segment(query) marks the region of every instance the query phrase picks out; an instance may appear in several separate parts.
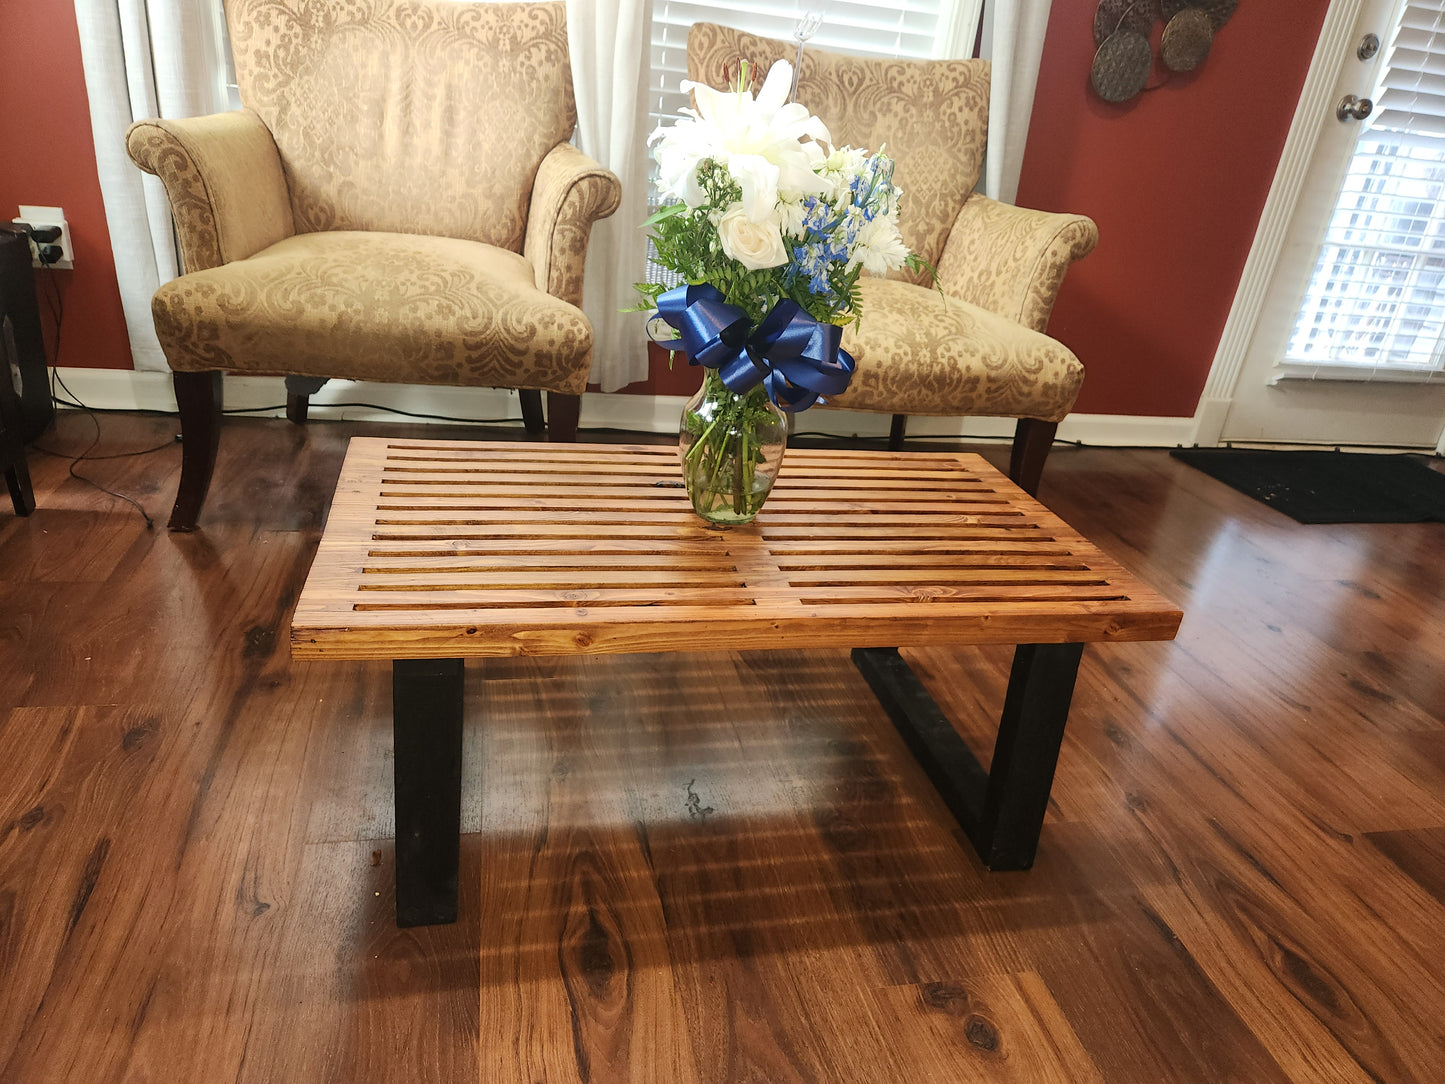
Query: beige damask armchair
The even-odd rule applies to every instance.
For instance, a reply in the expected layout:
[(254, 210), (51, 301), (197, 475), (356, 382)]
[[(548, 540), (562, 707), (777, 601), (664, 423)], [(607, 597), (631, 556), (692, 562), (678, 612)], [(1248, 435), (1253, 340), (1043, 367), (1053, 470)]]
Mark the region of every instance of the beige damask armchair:
[(327, 378), (518, 388), (529, 434), (544, 430), (541, 391), (548, 392), (546, 427), (552, 440), (573, 440), (592, 355), (592, 328), (580, 309), (585, 254), (592, 222), (615, 211), (621, 195), (617, 178), (569, 144), (576, 122), (563, 2), (484, 4), (421, 0), (227, 0), (225, 6), (242, 104), (240, 111), (193, 119), (140, 121), (129, 130), (128, 150), (135, 163), (163, 180), (177, 225), (186, 274), (162, 286), (152, 302), (156, 330), (173, 374), (184, 439), (182, 478), (170, 529), (194, 530), (212, 474), (218, 444), (223, 371), (287, 375), (288, 415), (304, 422), (307, 399)]
[[(899, 223), (908, 245), (938, 269), (938, 283), (906, 271), (862, 282), (862, 321), (846, 329), (841, 343), (859, 363), (849, 390), (829, 400), (836, 407), (893, 414), (891, 447), (901, 448), (907, 415), (988, 416), (1017, 418), (1009, 475), (1034, 494), (1058, 424), (1070, 411), (1082, 384), (1083, 366), (1068, 349), (1044, 333), (1067, 266), (1091, 252), (1098, 238), (1094, 223), (1087, 217), (1027, 210), (998, 202), (975, 192), (986, 144), (990, 67), (987, 61), (909, 61), (851, 57), (808, 48), (800, 67), (796, 98), (826, 122), (835, 143), (877, 150), (885, 144), (896, 161), (895, 180), (905, 192)], [(692, 26), (687, 43), (689, 78), (723, 88), (738, 58), (747, 58), (765, 72), (776, 59), (794, 59), (795, 43), (763, 38), (711, 23)]]

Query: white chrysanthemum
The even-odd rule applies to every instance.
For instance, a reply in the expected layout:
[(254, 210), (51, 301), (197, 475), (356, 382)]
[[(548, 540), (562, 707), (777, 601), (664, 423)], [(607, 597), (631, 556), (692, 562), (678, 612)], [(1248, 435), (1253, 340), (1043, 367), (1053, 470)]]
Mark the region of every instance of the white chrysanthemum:
[(741, 187), (741, 203), (749, 220), (760, 223), (777, 220), (776, 209), (780, 191), (799, 194), (823, 194), (831, 190), (831, 183), (814, 172), (825, 156), (816, 140), (829, 141), (827, 127), (803, 105), (786, 101), (792, 78), (792, 65), (783, 59), (774, 64), (755, 100), (750, 92), (723, 92), (689, 80), (682, 83), (681, 90), (694, 92), (698, 109), (684, 109), (685, 117), (652, 133), (663, 195), (681, 199), (690, 207), (698, 206), (705, 200), (697, 181), (698, 164), (709, 158), (724, 166)]
[(785, 194), (780, 199), (777, 208), (780, 230), (783, 235), (793, 237), (800, 237), (803, 232), (807, 209), (801, 195)]
[(895, 215), (879, 215), (864, 226), (858, 234), (857, 241), (849, 256), (848, 267), (851, 268), (861, 263), (864, 269), (873, 274), (884, 274), (903, 266), (910, 252), (901, 236)]
[(826, 171), (842, 174), (845, 181), (861, 172), (868, 157), (868, 152), (858, 148), (850, 147), (834, 148), (825, 161)]

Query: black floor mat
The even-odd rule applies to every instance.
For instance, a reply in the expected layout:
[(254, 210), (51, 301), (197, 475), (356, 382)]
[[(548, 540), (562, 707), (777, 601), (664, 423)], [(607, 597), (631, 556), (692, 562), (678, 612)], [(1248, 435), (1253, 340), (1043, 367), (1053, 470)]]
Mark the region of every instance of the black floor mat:
[(1170, 454), (1193, 467), (1303, 523), (1403, 523), (1445, 520), (1445, 476), (1411, 456), (1350, 453), (1330, 451), (1267, 451), (1224, 449), (1177, 449)]

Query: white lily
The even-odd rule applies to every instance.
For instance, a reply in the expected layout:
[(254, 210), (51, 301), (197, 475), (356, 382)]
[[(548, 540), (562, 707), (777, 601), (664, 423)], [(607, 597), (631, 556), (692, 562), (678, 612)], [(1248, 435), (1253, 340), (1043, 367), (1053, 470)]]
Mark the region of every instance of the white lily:
[(736, 92), (719, 91), (699, 83), (684, 80), (680, 89), (694, 93), (698, 109), (684, 109), (686, 116), (668, 127), (659, 127), (649, 139), (657, 144), (655, 153), (660, 169), (660, 182), (665, 194), (681, 199), (690, 207), (699, 206), (705, 198), (697, 183), (698, 164), (710, 158), (728, 169), (741, 188), (741, 203), (748, 220), (759, 223), (775, 219), (780, 190), (793, 194), (828, 194), (832, 183), (814, 171), (826, 158), (818, 142), (831, 140), (827, 127), (803, 105), (786, 101), (792, 78), (792, 65), (784, 59), (774, 64), (755, 100), (750, 91)]

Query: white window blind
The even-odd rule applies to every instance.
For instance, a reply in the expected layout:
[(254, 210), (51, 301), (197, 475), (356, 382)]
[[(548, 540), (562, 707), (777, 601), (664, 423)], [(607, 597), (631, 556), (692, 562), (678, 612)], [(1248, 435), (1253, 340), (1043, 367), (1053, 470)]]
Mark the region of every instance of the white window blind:
[(834, 0), (818, 4), (791, 4), (765, 0), (730, 0), (721, 3), (708, 0), (653, 0), (649, 110), (653, 126), (676, 117), (689, 102), (678, 86), (686, 77), (686, 39), (693, 22), (714, 22), (766, 37), (791, 40), (802, 16), (809, 11), (822, 16), (822, 24), (807, 45), (856, 55), (919, 58), (932, 57), (942, 0), (896, 0), (892, 4), (859, 0)]
[(1445, 47), (1441, 41), (1442, 3), (1410, 1), (1404, 4), (1394, 43), (1376, 95), (1376, 111), (1372, 128), (1411, 134), (1445, 137)]
[(1439, 379), (1445, 345), (1445, 0), (1406, 0), (1374, 95), (1377, 110), (1356, 145), (1286, 352), (1285, 375), (1380, 379)]

